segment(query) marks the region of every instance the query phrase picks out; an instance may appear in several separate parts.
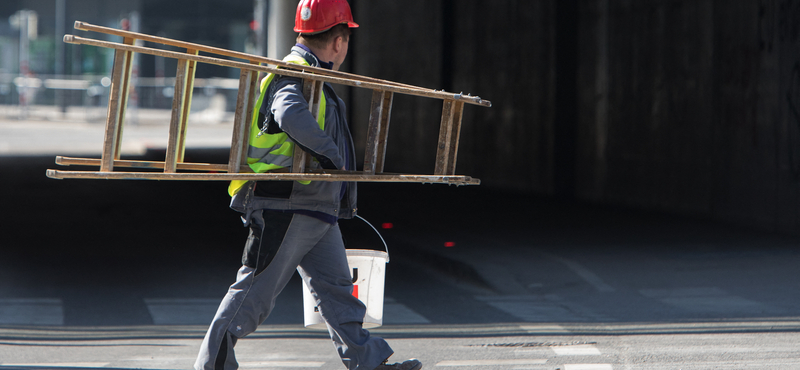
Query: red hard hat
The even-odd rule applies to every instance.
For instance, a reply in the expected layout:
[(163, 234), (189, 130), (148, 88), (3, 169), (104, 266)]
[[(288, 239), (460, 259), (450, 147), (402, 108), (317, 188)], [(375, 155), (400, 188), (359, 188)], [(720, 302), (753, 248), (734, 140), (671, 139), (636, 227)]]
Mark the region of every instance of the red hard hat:
[(351, 28), (356, 28), (360, 26), (354, 22), (349, 4), (346, 0), (301, 0), (298, 5), (296, 16), (294, 31), (303, 34), (313, 34), (325, 31), (339, 24), (346, 24)]

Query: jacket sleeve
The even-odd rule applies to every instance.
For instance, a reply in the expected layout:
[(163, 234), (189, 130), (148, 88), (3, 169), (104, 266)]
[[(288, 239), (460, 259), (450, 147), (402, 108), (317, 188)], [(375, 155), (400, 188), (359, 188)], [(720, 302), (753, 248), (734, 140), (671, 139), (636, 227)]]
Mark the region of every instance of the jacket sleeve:
[(345, 162), (339, 153), (338, 147), (332, 138), (321, 129), (309, 110), (308, 103), (302, 93), (302, 83), (299, 79), (283, 77), (277, 81), (276, 92), (271, 108), (275, 120), (279, 126), (292, 140), (318, 160), (324, 169), (344, 169)]

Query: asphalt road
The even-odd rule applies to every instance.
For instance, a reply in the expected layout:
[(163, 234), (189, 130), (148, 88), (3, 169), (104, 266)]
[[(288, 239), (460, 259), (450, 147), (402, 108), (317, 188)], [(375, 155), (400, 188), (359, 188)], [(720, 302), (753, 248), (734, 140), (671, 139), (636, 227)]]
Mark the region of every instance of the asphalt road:
[[(391, 222), (392, 228), (380, 229), (390, 247), (391, 261), (387, 267), (384, 325), (372, 332), (389, 338), (397, 358), (418, 356), (429, 369), (739, 369), (800, 369), (800, 245), (798, 238), (760, 233), (731, 226), (628, 209), (601, 207), (496, 191), (483, 187), (450, 187), (439, 185), (361, 184), (360, 213), (378, 227)], [(101, 368), (189, 369), (210, 318), (238, 268), (246, 231), (233, 211), (228, 210), (224, 183), (212, 183), (46, 179), (44, 170), (55, 167), (52, 157), (0, 157), (0, 202), (3, 208), (0, 267), (0, 369)], [(300, 280), (295, 277), (279, 298), (276, 310), (259, 331), (236, 346), (243, 368), (341, 369), (326, 334), (303, 328)], [(380, 240), (367, 225), (358, 220), (341, 222), (347, 244), (353, 248), (381, 248)], [(218, 151), (189, 151), (189, 160), (216, 160)]]

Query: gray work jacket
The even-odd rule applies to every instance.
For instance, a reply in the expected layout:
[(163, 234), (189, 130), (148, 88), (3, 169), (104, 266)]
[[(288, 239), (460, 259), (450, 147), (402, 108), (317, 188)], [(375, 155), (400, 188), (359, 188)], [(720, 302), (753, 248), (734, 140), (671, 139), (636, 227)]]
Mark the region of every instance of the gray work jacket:
[[(279, 127), (296, 143), (303, 147), (317, 160), (311, 161), (311, 168), (322, 168), (320, 162), (339, 169), (355, 170), (356, 166), (354, 145), (346, 119), (346, 108), (344, 103), (336, 94), (330, 84), (326, 83), (323, 90), (326, 100), (324, 131), (320, 129), (318, 124), (309, 111), (308, 104), (302, 93), (303, 85), (299, 78), (282, 77), (271, 82), (276, 83), (274, 100), (270, 108)], [(320, 212), (340, 218), (353, 218), (357, 210), (357, 188), (355, 182), (335, 182), (313, 181), (306, 186), (295, 181), (288, 182), (257, 182), (250, 181), (232, 198), (230, 207), (245, 214), (245, 223), (249, 223), (250, 215), (254, 210), (266, 209), (291, 211), (300, 210)], [(292, 53), (304, 57), (311, 66), (320, 66), (317, 58), (312, 54), (298, 47), (292, 47)], [(267, 196), (258, 196), (255, 187), (279, 187), (283, 189)], [(296, 144), (294, 150), (300, 150)]]

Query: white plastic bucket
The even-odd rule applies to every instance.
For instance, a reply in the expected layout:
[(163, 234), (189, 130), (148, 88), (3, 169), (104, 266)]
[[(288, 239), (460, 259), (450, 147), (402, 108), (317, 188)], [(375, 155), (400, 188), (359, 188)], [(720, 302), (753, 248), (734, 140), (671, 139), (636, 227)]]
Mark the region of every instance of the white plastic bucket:
[[(346, 253), (354, 285), (353, 295), (366, 305), (366, 312), (363, 322), (363, 328), (374, 328), (382, 325), (384, 292), (385, 268), (389, 258), (388, 253), (383, 251), (348, 249)], [(326, 325), (319, 312), (315, 301), (307, 285), (303, 283), (304, 323), (306, 328), (317, 329), (326, 329)]]

